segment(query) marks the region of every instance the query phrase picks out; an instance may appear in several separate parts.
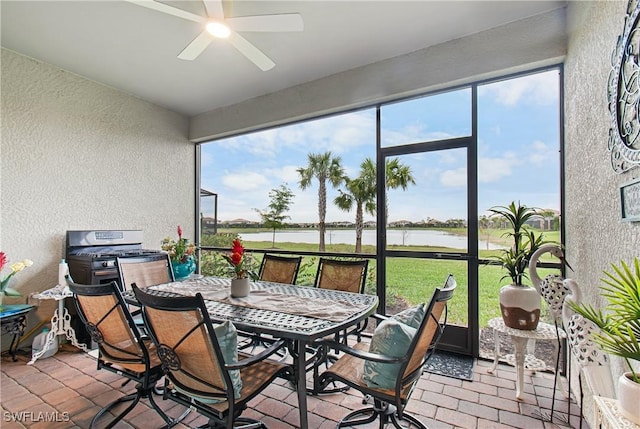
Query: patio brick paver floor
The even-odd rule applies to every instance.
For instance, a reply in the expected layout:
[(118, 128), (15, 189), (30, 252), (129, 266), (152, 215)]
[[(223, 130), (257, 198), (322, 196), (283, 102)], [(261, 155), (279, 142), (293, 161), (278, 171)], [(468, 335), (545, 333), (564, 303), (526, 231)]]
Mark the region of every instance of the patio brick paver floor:
[[(32, 366), (25, 365), (29, 358), (26, 352), (18, 353), (18, 362), (14, 362), (7, 356), (2, 356), (0, 386), (1, 417), (0, 425), (3, 429), (26, 428), (40, 429), (75, 428), (87, 429), (94, 414), (103, 406), (122, 394), (133, 392), (132, 382), (122, 387), (122, 378), (107, 371), (98, 371), (93, 357), (65, 344), (55, 356), (38, 361)], [(478, 360), (475, 366), (473, 382), (426, 373), (418, 383), (407, 409), (432, 429), (473, 428), (507, 429), (511, 428), (542, 429), (570, 427), (562, 421), (544, 422), (531, 415), (542, 407), (550, 407), (554, 375), (547, 373), (525, 373), (524, 401), (515, 401), (515, 369), (505, 364), (500, 364), (494, 375), (485, 372), (492, 362)], [(298, 427), (297, 395), (286, 380), (278, 380), (250, 403), (250, 407), (242, 415), (260, 419), (271, 429), (286, 429)], [(362, 407), (362, 396), (356, 391), (308, 398), (309, 428), (334, 428), (337, 421), (351, 410)], [(144, 429), (161, 427), (163, 422), (144, 398), (116, 428), (137, 428)], [(206, 423), (206, 419), (192, 411), (176, 428), (181, 429), (194, 427)], [(160, 405), (172, 416), (180, 415), (182, 408), (172, 402), (159, 400)], [(566, 416), (567, 402), (561, 392), (556, 393), (556, 410)], [(579, 427), (579, 407), (571, 401), (571, 428)], [(588, 429), (587, 421), (583, 421), (583, 428)]]

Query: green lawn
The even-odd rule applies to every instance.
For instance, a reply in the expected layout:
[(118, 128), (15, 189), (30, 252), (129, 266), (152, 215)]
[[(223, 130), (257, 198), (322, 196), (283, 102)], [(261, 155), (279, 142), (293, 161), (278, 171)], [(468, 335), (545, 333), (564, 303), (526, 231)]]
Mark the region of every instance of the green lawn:
[[(450, 304), (450, 322), (466, 326), (468, 318), (467, 304), (468, 300), (468, 287), (467, 264), (463, 261), (436, 260), (412, 258), (388, 258), (386, 263), (387, 273), (386, 293), (387, 306), (393, 306), (400, 300), (412, 305), (428, 301), (435, 287), (442, 285), (449, 273), (453, 274), (458, 284), (458, 288)], [(501, 267), (493, 265), (481, 265), (479, 269), (479, 318), (481, 327), (486, 326), (489, 319), (500, 316), (498, 296), (500, 287), (508, 283), (508, 279), (502, 279), (504, 272)], [(304, 256), (297, 283), (301, 285), (312, 285), (314, 281), (318, 257)], [(279, 243), (276, 248), (291, 251), (303, 251), (310, 252), (317, 251), (317, 244), (293, 243)], [(376, 275), (376, 260), (370, 260), (367, 287), (367, 293), (375, 293)], [(354, 246), (345, 244), (331, 244), (326, 246), (326, 251), (346, 253), (354, 252)], [(505, 230), (482, 230), (483, 240), (489, 235), (492, 242), (503, 242), (501, 236)], [(244, 247), (265, 250), (273, 249), (271, 242), (252, 242), (244, 241)], [(411, 250), (420, 250), (436, 252), (451, 251), (450, 249), (427, 247), (411, 247)], [(545, 232), (545, 240), (556, 240), (559, 236), (558, 232)], [(363, 253), (376, 254), (375, 246), (363, 246)], [(497, 252), (481, 250), (480, 257), (484, 259)], [(541, 277), (558, 270), (540, 270)], [(257, 268), (262, 255), (255, 254)], [(450, 232), (466, 234), (466, 231), (458, 230)], [(202, 271), (206, 274), (215, 274), (215, 272)], [(401, 250), (403, 246), (397, 246), (393, 249)], [(206, 239), (202, 243), (206, 245)]]

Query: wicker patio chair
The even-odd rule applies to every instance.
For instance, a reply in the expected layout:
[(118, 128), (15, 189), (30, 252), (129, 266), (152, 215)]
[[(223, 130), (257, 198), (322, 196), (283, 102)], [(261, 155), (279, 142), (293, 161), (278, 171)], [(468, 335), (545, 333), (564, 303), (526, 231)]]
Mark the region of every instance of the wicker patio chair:
[(259, 272), (259, 280), (287, 284), (295, 284), (302, 258), (303, 257), (286, 257), (275, 255), (265, 254), (262, 261)]
[(127, 414), (131, 411), (142, 398), (147, 398), (152, 407), (170, 427), (176, 424), (188, 413), (189, 409), (177, 419), (170, 419), (159, 406), (154, 398), (154, 387), (163, 375), (163, 370), (154, 345), (149, 338), (144, 338), (138, 330), (125, 302), (117, 282), (111, 282), (107, 284), (95, 285), (82, 285), (71, 283), (69, 288), (73, 293), (80, 318), (85, 325), (93, 341), (97, 342), (99, 352), (96, 367), (118, 374), (135, 383), (136, 392), (119, 398), (102, 408), (92, 419), (90, 427), (95, 428), (101, 421), (101, 417), (110, 412), (120, 403), (130, 401), (131, 403), (105, 426), (99, 427), (112, 428)]
[[(175, 280), (169, 255), (165, 253), (161, 253), (156, 255), (140, 257), (117, 257), (116, 260), (121, 287), (123, 291), (130, 291), (133, 283), (142, 288), (172, 282)], [(144, 322), (139, 308), (129, 306), (129, 309), (133, 316), (137, 326), (144, 331)]]
[(210, 428), (231, 428), (242, 423), (243, 428), (267, 427), (261, 422), (240, 416), (247, 407), (247, 403), (279, 376), (290, 378), (290, 367), (267, 358), (285, 345), (282, 340), (274, 343), (271, 347), (256, 355), (237, 355), (236, 330), (229, 321), (214, 327), (207, 311), (205, 301), (199, 293), (194, 297), (163, 297), (145, 293), (134, 285), (133, 290), (143, 309), (143, 315), (157, 348), (161, 360), (166, 370), (164, 397), (194, 409), (208, 418)]
[[(359, 344), (354, 349), (341, 343), (327, 344), (327, 347), (335, 347), (345, 353), (329, 369), (319, 376), (320, 389), (336, 381), (358, 390), (373, 400), (373, 406), (351, 412), (340, 421), (337, 427), (347, 427), (374, 422), (378, 418), (380, 429), (390, 422), (397, 428), (401, 428), (400, 421), (405, 421), (419, 428), (427, 429), (418, 419), (406, 413), (405, 408), (412, 392), (423, 371), (424, 366), (434, 351), (446, 325), (447, 313), (447, 303), (453, 295), (456, 285), (453, 275), (449, 275), (443, 288), (436, 289), (430, 302), (426, 307), (424, 316), (417, 329), (408, 327), (397, 321), (382, 322), (376, 330), (369, 350), (365, 350), (364, 344)], [(398, 336), (391, 335), (394, 332), (408, 332), (406, 339), (408, 346), (407, 351), (399, 355)], [(395, 353), (382, 354), (375, 351), (382, 349)], [(380, 381), (385, 372), (387, 383)], [(403, 331), (385, 329), (397, 327)], [(380, 337), (376, 337), (380, 329)]]

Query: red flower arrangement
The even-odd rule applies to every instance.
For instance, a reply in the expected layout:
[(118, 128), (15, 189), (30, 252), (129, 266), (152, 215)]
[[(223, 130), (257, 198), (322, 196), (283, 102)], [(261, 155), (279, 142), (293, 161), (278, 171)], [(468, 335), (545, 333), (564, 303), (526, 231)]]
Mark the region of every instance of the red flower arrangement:
[(236, 238), (233, 242), (231, 250), (231, 253), (223, 256), (230, 264), (233, 268), (236, 275), (236, 278), (241, 279), (247, 277), (248, 272), (246, 270), (244, 265), (246, 260), (245, 249), (241, 243), (240, 239)]

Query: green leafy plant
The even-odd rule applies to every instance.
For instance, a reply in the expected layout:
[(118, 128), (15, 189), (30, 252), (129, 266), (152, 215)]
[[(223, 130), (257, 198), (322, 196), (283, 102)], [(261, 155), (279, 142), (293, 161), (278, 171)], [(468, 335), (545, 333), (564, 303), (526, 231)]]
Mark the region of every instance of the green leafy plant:
[(194, 255), (196, 249), (194, 243), (189, 243), (188, 239), (182, 237), (183, 230), (179, 224), (177, 227), (178, 240), (176, 241), (168, 237), (162, 239), (161, 248), (168, 253), (172, 263), (185, 263), (188, 259)]
[(606, 352), (620, 357), (625, 360), (631, 371), (634, 382), (640, 383), (640, 375), (634, 371), (631, 365), (630, 360), (640, 361), (640, 262), (636, 256), (631, 268), (622, 260), (619, 267), (612, 263), (613, 273), (604, 271), (605, 278), (600, 279), (605, 284), (600, 287), (603, 297), (607, 299), (608, 303), (603, 309), (596, 309), (590, 305), (568, 302), (571, 308), (586, 319), (592, 322), (600, 329), (599, 333), (593, 334), (593, 340)]
[[(34, 263), (28, 259), (24, 259), (23, 261), (17, 262), (10, 265), (11, 273), (10, 273), (0, 280), (0, 298), (5, 295), (8, 296), (21, 296), (20, 292), (12, 288), (8, 287), (9, 282), (12, 277), (17, 273), (32, 265)], [(4, 268), (7, 263), (7, 258), (5, 252), (0, 252), (0, 272)]]
[(510, 224), (512, 230), (502, 234), (513, 239), (513, 244), (511, 248), (501, 250), (501, 254), (494, 257), (508, 273), (500, 279), (510, 278), (514, 285), (523, 286), (523, 279), (528, 278), (527, 272), (529, 261), (532, 255), (544, 243), (542, 234), (537, 235), (531, 230), (525, 227), (527, 221), (538, 212), (533, 208), (511, 202), (510, 206), (496, 206), (489, 209), (493, 214), (506, 221)]

